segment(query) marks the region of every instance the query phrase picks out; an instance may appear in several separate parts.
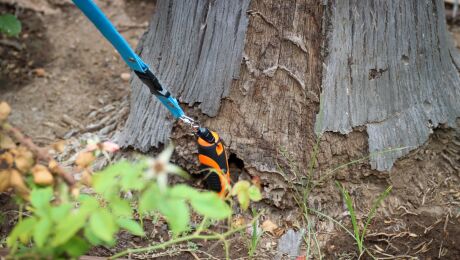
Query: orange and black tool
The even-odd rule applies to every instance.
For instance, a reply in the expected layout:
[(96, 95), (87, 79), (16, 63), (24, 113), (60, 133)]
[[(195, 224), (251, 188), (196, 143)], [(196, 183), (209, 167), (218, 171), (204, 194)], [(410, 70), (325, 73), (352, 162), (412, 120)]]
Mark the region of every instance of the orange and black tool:
[[(207, 189), (218, 192), (220, 197), (224, 197), (231, 182), (227, 155), (223, 144), (217, 133), (209, 130), (210, 129), (199, 127), (195, 135), (198, 137), (198, 158), (200, 163), (200, 167), (205, 177), (204, 182)], [(208, 169), (215, 169), (211, 170)]]

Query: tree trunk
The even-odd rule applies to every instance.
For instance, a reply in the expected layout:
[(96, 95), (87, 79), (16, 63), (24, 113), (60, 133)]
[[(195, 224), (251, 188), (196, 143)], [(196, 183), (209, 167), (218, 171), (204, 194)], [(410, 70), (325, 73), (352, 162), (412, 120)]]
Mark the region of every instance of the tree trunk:
[[(227, 97), (232, 79), (237, 78), (240, 70), (240, 61), (244, 45), (244, 39), (248, 21), (245, 14), (250, 0), (223, 1), (195, 0), (197, 1), (158, 1), (155, 12), (148, 31), (140, 41), (138, 51), (143, 59), (148, 63), (158, 77), (180, 102), (192, 105), (199, 102), (198, 108), (204, 113), (210, 116), (217, 116), (222, 97)], [(147, 151), (153, 146), (167, 142), (173, 125), (173, 121), (165, 108), (152, 96), (139, 79), (135, 78), (132, 83), (133, 89), (131, 111), (125, 129), (118, 137), (119, 142), (126, 146), (132, 146), (143, 151)]]
[[(316, 137), (315, 128), (322, 132), (333, 131), (341, 134), (327, 133), (321, 138), (318, 172), (371, 153), (370, 166), (378, 170), (389, 170), (397, 159), (426, 142), (433, 128), (445, 123), (454, 127), (456, 118), (460, 116), (460, 81), (458, 70), (460, 59), (447, 34), (442, 0), (425, 1), (373, 0), (336, 0), (332, 1), (310, 0), (294, 1), (264, 0), (217, 1), (205, 0), (187, 1), (159, 0), (150, 26), (139, 47), (142, 56), (158, 73), (159, 77), (183, 103), (189, 104), (188, 112), (200, 119), (203, 124), (219, 132), (233, 154), (244, 162), (245, 172), (262, 177), (267, 193), (276, 205), (282, 204), (287, 183), (307, 173)], [(130, 146), (144, 151), (167, 141), (174, 124), (159, 103), (148, 95), (148, 91), (138, 80), (134, 80), (130, 115), (124, 131), (118, 136), (124, 146)], [(411, 148), (383, 154), (374, 154), (385, 149), (406, 146)], [(374, 172), (365, 164), (361, 164), (359, 170), (366, 172)], [(323, 98), (321, 114), (319, 111), (321, 94)], [(173, 139), (180, 139), (182, 135), (175, 135)]]
[(449, 126), (455, 126), (456, 118), (460, 116), (460, 80), (458, 70), (458, 52), (448, 40), (443, 1), (377, 1), (341, 0), (333, 2), (332, 7), (330, 25), (331, 29), (328, 34), (328, 53), (322, 86), (324, 97), (324, 120), (321, 127), (323, 131), (332, 131), (346, 134), (352, 131), (353, 127), (365, 126), (369, 137), (369, 152), (373, 153), (396, 147), (410, 147), (400, 151), (373, 156), (371, 160), (372, 167), (381, 170), (390, 170), (396, 159), (425, 143), (433, 129), (446, 122)]

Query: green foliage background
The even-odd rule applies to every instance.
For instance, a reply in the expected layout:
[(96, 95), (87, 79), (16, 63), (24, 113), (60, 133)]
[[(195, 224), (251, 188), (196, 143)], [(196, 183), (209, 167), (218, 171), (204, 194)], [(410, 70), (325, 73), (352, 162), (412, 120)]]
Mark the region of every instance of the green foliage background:
[(0, 15), (0, 33), (2, 33), (8, 36), (16, 36), (21, 32), (22, 28), (21, 22), (17, 19), (17, 17), (11, 14), (2, 14), (4, 15)]

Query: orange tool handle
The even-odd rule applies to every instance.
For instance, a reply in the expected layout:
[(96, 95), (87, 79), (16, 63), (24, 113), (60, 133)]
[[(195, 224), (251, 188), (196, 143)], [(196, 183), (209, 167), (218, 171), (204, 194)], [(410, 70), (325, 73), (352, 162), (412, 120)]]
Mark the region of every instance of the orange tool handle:
[(197, 133), (198, 139), (198, 158), (200, 163), (200, 167), (205, 177), (204, 181), (207, 189), (218, 192), (219, 196), (224, 197), (230, 184), (230, 174), (226, 152), (223, 144), (217, 133), (210, 131), (206, 128), (200, 128)]

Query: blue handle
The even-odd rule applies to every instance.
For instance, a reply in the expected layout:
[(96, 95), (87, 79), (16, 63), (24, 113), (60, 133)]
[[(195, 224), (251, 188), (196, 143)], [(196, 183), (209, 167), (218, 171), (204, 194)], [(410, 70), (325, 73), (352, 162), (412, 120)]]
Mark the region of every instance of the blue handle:
[(148, 67), (131, 48), (125, 39), (123, 38), (110, 21), (100, 9), (93, 1), (89, 0), (73, 0), (74, 4), (85, 14), (98, 29), (112, 44), (117, 50), (120, 54), (128, 66), (133, 70), (142, 72), (146, 71)]
[(163, 105), (171, 112), (174, 118), (179, 118), (185, 115), (185, 114), (182, 109), (181, 109), (177, 100), (171, 96), (167, 97), (162, 96), (160, 95), (155, 96), (160, 100)]
[(91, 0), (73, 0), (74, 4), (84, 13), (111, 44), (115, 47), (129, 67), (136, 72), (137, 75), (147, 75), (140, 78), (144, 83), (148, 85), (151, 91), (166, 107), (173, 115), (175, 118), (179, 118), (185, 114), (179, 105), (177, 100), (170, 95), (169, 92), (162, 87), (147, 65), (142, 60), (132, 49), (126, 41), (96, 4)]

